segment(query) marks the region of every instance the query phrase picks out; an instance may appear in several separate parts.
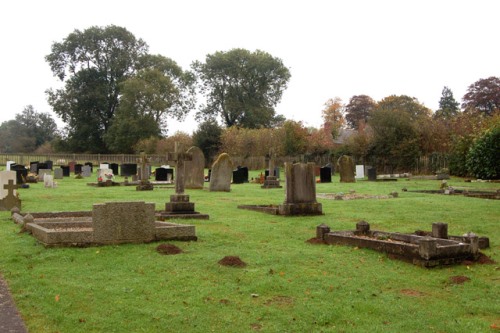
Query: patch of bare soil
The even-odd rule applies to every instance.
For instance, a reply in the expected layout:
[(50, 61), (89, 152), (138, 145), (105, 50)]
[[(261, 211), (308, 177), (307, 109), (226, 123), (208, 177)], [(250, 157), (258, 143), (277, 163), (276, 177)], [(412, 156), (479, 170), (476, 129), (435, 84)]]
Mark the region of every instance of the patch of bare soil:
[(420, 297), (424, 296), (425, 295), (424, 293), (417, 290), (411, 289), (404, 289), (400, 290), (400, 293), (407, 296)]
[(312, 238), (308, 240), (306, 240), (307, 243), (312, 244), (328, 244), (325, 241), (319, 238), (313, 237), (315, 238)]
[(277, 305), (281, 306), (294, 304), (293, 303), (293, 299), (292, 297), (284, 296), (274, 296), (274, 297), (266, 301), (264, 304), (268, 306), (273, 305)]
[(470, 260), (466, 260), (461, 263), (464, 265), (469, 266), (475, 264), (494, 264), (497, 262), (484, 254), (485, 253), (480, 252), (479, 254), (479, 258), (478, 259), (474, 261)]
[(165, 243), (163, 244), (161, 244), (156, 247), (156, 251), (161, 254), (166, 255), (173, 255), (178, 254), (183, 252), (181, 249), (174, 245)]
[(219, 264), (224, 266), (239, 267), (244, 267), (248, 265), (237, 256), (226, 256), (217, 262), (219, 263)]
[(326, 199), (343, 200), (367, 199), (386, 199), (393, 198), (393, 196), (383, 195), (373, 195), (354, 193), (337, 194), (333, 193), (319, 193), (318, 192), (317, 197)]
[(471, 279), (465, 276), (453, 276), (449, 278), (450, 283), (455, 284), (462, 284), (470, 280)]

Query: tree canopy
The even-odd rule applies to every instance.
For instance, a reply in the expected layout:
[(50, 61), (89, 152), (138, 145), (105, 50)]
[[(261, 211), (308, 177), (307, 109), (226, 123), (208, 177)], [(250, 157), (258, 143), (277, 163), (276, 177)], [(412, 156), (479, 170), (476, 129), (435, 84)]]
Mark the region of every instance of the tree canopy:
[(274, 57), (263, 51), (258, 50), (253, 53), (244, 49), (233, 49), (227, 52), (221, 51), (207, 55), (204, 63), (197, 61), (191, 65), (200, 80), (199, 89), (206, 96), (207, 102), (197, 114), (198, 118), (208, 119), (220, 117), (227, 127), (238, 126), (250, 128), (271, 127), (284, 121), (284, 117), (276, 115), (275, 107), (279, 102), (290, 78), (290, 73), (279, 58)]
[(463, 98), (462, 108), (467, 112), (477, 112), (489, 116), (493, 115), (495, 112), (500, 110), (500, 77), (491, 77), (479, 80), (469, 86), (466, 93)]
[(351, 128), (358, 129), (361, 122), (367, 122), (370, 114), (375, 108), (377, 104), (372, 98), (366, 95), (355, 95), (350, 99), (348, 104), (345, 107), (345, 118), (347, 123)]
[(439, 109), (435, 112), (434, 116), (435, 118), (448, 120), (456, 116), (460, 112), (459, 103), (455, 100), (452, 92), (449, 88), (445, 86), (442, 91), (442, 96), (439, 102)]

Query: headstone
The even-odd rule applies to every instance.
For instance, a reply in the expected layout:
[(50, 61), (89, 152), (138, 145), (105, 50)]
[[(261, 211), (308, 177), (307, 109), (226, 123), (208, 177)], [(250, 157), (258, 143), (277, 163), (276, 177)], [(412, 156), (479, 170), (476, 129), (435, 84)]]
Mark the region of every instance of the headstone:
[(229, 192), (231, 183), (232, 172), (233, 168), (231, 159), (227, 153), (222, 153), (217, 159), (212, 166), (211, 173), (209, 191), (224, 191)]
[(167, 169), (163, 167), (160, 167), (155, 169), (155, 181), (167, 181)]
[(6, 164), (6, 171), (11, 171), (11, 166), (17, 163), (14, 161), (7, 161)]
[(140, 185), (136, 186), (136, 190), (140, 191), (149, 190), (153, 190), (153, 186), (149, 180), (151, 172), (151, 158), (146, 156), (145, 152), (141, 152), (141, 157), (137, 159), (138, 163), (140, 163), (140, 167), (138, 171), (138, 177), (140, 181)]
[(320, 168), (320, 183), (331, 183), (332, 181), (332, 172), (330, 167), (326, 166)]
[(365, 177), (364, 172), (364, 165), (356, 165), (356, 174), (355, 178), (358, 179), (363, 179)]
[(109, 166), (110, 169), (113, 170), (113, 174), (116, 175), (118, 175), (119, 171), (119, 165), (116, 163), (110, 163)]
[(68, 164), (70, 171), (70, 172), (74, 173), (75, 171), (75, 165), (77, 164), (76, 161), (70, 161)]
[(54, 171), (54, 179), (62, 179), (63, 177), (63, 169), (61, 168), (56, 168), (52, 171)]
[(51, 169), (52, 171), (53, 167), (53, 162), (52, 160), (48, 160), (44, 162), (46, 164), (46, 168), (49, 169)]
[(355, 171), (354, 167), (354, 163), (351, 157), (346, 155), (343, 155), (338, 159), (337, 164), (337, 168), (339, 172), (340, 176), (340, 182), (344, 183), (348, 183), (355, 182), (354, 171)]
[(38, 181), (43, 181), (44, 179), (44, 175), (46, 174), (50, 175), (52, 174), (52, 170), (50, 169), (39, 169), (38, 172)]
[[(16, 181), (17, 175), (15, 171), (0, 171), (0, 199), (1, 199), (5, 198), (8, 194), (9, 190), (5, 188), (4, 189), (4, 185), (7, 185), (11, 179), (14, 183), (12, 184), (16, 184)], [(16, 195), (16, 191), (14, 191), (13, 193), (14, 197)]]
[(101, 163), (99, 167), (99, 169), (110, 169), (109, 164), (110, 163)]
[(24, 165), (14, 164), (15, 165), (11, 165), (11, 171), (15, 171), (16, 173), (16, 178), (17, 184), (23, 184), (26, 182), (26, 178), (28, 174), (28, 170)]
[[(84, 165), (82, 168), (82, 174), (81, 172), (82, 177), (90, 177), (92, 173), (92, 169), (91, 166), (87, 165)], [(115, 174), (114, 172), (113, 170), (113, 174)]]
[(63, 173), (63, 177), (69, 177), (70, 175), (70, 166), (60, 166), (61, 170), (62, 168)]
[(80, 174), (82, 173), (82, 169), (83, 165), (81, 164), (75, 164), (74, 169), (74, 174), (77, 175), (75, 174)]
[(94, 234), (94, 242), (104, 244), (115, 244), (129, 242), (146, 242), (153, 241), (155, 236), (155, 207), (154, 203), (137, 202), (111, 202), (103, 204), (94, 204), (93, 207), (92, 217)]
[[(91, 162), (88, 162), (84, 163), (84, 165), (89, 166), (91, 171), (90, 170), (91, 174), (93, 171), (93, 163)], [(117, 173), (119, 172), (115, 173), (115, 174), (119, 174)]]
[(133, 176), (137, 174), (137, 164), (132, 164), (128, 163), (126, 164), (122, 164), (120, 170), (120, 176), (129, 177)]
[[(15, 191), (19, 187), (15, 183), (15, 172), (9, 171), (0, 171), (0, 191), (8, 193), (4, 196), (0, 193), (0, 211), (9, 211), (15, 207), (21, 210), (21, 201)], [(3, 182), (7, 181), (7, 183)]]
[(286, 191), (284, 204), (279, 205), (279, 215), (322, 215), (322, 204), (316, 201), (316, 188), (315, 163), (296, 163), (298, 164), (285, 163)]
[(44, 183), (44, 187), (47, 188), (53, 188), (55, 187), (54, 180), (53, 176), (49, 174), (44, 174), (44, 178), (43, 179)]
[(367, 168), (368, 180), (371, 181), (375, 181), (377, 180), (377, 176), (376, 169), (375, 167), (369, 167)]
[(268, 164), (268, 170), (266, 170), (265, 174), (266, 174), (265, 178), (262, 182), (258, 182), (263, 184), (260, 188), (266, 189), (279, 188), (283, 187), (280, 185), (279, 176), (279, 167), (275, 167), (274, 160), (274, 153), (272, 149), (271, 150), (269, 154)]
[(97, 177), (98, 181), (103, 181), (112, 180), (113, 176), (114, 176), (112, 170), (110, 169), (98, 169), (97, 172)]
[[(274, 178), (275, 176), (278, 180), (280, 177), (280, 168), (278, 167), (274, 167)], [(269, 171), (269, 169), (266, 169), (265, 172), (264, 176), (267, 177), (269, 177), (270, 176)]]
[(33, 161), (35, 162), (30, 162), (30, 172), (33, 173), (38, 173), (38, 164), (39, 162), (37, 161)]
[(190, 189), (203, 189), (204, 185), (204, 180), (205, 158), (203, 152), (199, 147), (194, 146), (189, 148), (186, 153), (191, 155), (191, 160), (185, 162), (185, 188)]
[(242, 167), (238, 166), (237, 169), (233, 170), (233, 184), (240, 184), (248, 182), (248, 168), (246, 167)]

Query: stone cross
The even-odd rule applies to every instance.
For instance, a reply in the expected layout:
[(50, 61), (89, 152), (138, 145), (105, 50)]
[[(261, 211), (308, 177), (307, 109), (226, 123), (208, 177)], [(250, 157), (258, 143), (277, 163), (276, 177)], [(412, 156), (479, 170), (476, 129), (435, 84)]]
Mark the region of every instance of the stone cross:
[(269, 164), (268, 169), (269, 167), (269, 172), (268, 176), (273, 177), (275, 176), (275, 172), (274, 155), (274, 150), (272, 149), (270, 149), (269, 158)]
[(14, 190), (18, 188), (18, 185), (14, 184), (14, 180), (13, 179), (9, 179), (8, 182), (8, 184), (4, 184), (4, 189), (8, 190), (7, 198), (8, 197), (14, 197)]
[(141, 166), (141, 172), (140, 177), (141, 181), (143, 181), (147, 182), (149, 179), (149, 171), (148, 167), (150, 164), (151, 158), (146, 157), (146, 154), (143, 152), (140, 153), (141, 157), (137, 159), (137, 161)]
[(185, 172), (184, 168), (185, 164), (185, 161), (192, 161), (192, 154), (183, 152), (182, 145), (175, 141), (175, 153), (167, 153), (167, 158), (166, 156), (168, 162), (175, 162), (176, 169), (175, 188), (176, 194), (183, 194), (185, 186)]

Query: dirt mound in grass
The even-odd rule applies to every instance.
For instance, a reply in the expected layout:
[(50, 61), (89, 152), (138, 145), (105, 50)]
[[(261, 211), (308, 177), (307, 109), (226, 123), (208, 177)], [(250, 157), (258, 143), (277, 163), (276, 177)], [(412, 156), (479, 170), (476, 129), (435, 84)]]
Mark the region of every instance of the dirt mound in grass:
[(219, 263), (219, 264), (224, 266), (239, 267), (244, 267), (248, 265), (237, 256), (226, 256), (217, 262)]
[(166, 255), (173, 255), (178, 254), (183, 252), (181, 249), (174, 245), (165, 243), (163, 244), (161, 244), (156, 247), (156, 251), (161, 254)]
[(469, 266), (475, 264), (494, 264), (497, 262), (484, 254), (480, 252), (479, 255), (478, 259), (474, 261), (470, 260), (466, 260), (461, 263), (464, 265), (465, 265)]
[(463, 284), (465, 282), (470, 281), (470, 278), (469, 278), (465, 276), (453, 276), (449, 278), (450, 283), (457, 284)]
[(325, 241), (319, 238), (313, 237), (315, 238), (312, 238), (306, 241), (306, 243), (313, 244), (328, 244)]

